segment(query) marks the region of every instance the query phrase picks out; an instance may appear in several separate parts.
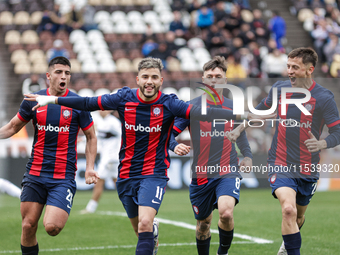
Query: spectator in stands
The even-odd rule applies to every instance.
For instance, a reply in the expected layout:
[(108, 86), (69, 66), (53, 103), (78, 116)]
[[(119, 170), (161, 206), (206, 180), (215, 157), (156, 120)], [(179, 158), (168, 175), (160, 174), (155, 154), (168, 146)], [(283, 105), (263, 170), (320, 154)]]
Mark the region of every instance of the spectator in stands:
[(161, 59), (162, 62), (165, 69), (167, 68), (166, 63), (167, 65), (166, 59), (171, 56), (171, 54), (167, 46), (166, 42), (160, 42), (158, 48), (157, 48), (153, 50), (149, 53), (148, 57), (158, 58)]
[(38, 34), (39, 33), (43, 31), (50, 31), (54, 34), (60, 29), (64, 29), (65, 19), (60, 12), (60, 5), (55, 3), (53, 11), (51, 11), (45, 10), (43, 13), (42, 19), (37, 29)]
[(230, 79), (243, 79), (247, 78), (247, 73), (245, 69), (240, 63), (241, 57), (239, 53), (238, 52), (234, 54), (236, 55), (231, 54), (227, 59), (227, 70), (226, 74), (229, 80)]
[(313, 9), (317, 7), (322, 8), (325, 6), (325, 1), (323, 0), (307, 0), (307, 2), (308, 6), (309, 6)]
[(144, 57), (145, 57), (149, 56), (150, 52), (157, 48), (158, 48), (158, 44), (151, 38), (149, 38), (149, 40), (148, 38), (144, 44), (143, 43), (142, 49), (143, 50), (141, 50)]
[(231, 32), (233, 32), (233, 30), (239, 28), (243, 22), (240, 14), (240, 10), (237, 5), (233, 7), (231, 12), (230, 15), (228, 15), (223, 19), (217, 23), (218, 26), (222, 28), (224, 28), (230, 31)]
[(233, 2), (236, 4), (242, 8), (240, 9), (250, 9), (250, 5), (248, 0), (234, 0)]
[(232, 52), (235, 52), (244, 46), (243, 43), (242, 39), (238, 37), (236, 37), (232, 39)]
[(314, 7), (313, 13), (314, 11), (313, 23), (314, 21), (314, 26), (318, 26), (317, 25), (320, 20), (325, 18), (321, 10), (321, 8), (317, 8), (319, 7), (315, 8)]
[(225, 42), (224, 38), (221, 32), (221, 29), (217, 27), (218, 26), (214, 24), (212, 25), (211, 25), (208, 31), (208, 34), (205, 43), (207, 47), (208, 50), (210, 50), (213, 48), (217, 48), (223, 46), (224, 46)]
[(338, 38), (338, 36), (332, 33), (330, 33), (329, 36), (329, 40), (325, 45), (323, 49), (327, 65), (330, 66), (330, 65), (333, 60), (333, 55), (336, 54), (340, 54), (339, 36)]
[(200, 28), (202, 29), (207, 28), (213, 24), (214, 22), (214, 14), (212, 10), (205, 5), (203, 5), (197, 12), (197, 18), (196, 25)]
[(245, 23), (244, 22), (241, 26), (241, 30), (238, 36), (242, 39), (244, 45), (246, 45), (253, 41), (257, 40), (256, 39), (254, 32), (251, 30), (251, 26), (249, 24)]
[(279, 49), (283, 48), (283, 46), (281, 40), (285, 37), (286, 33), (286, 24), (285, 20), (281, 17), (278, 11), (273, 11), (273, 16), (269, 21), (269, 28), (275, 38), (277, 44), (277, 48)]
[(176, 54), (179, 47), (174, 43), (174, 42), (176, 38), (176, 36), (174, 32), (170, 31), (168, 31), (165, 36), (166, 37), (166, 41), (165, 39), (167, 46), (169, 53), (170, 51), (170, 56), (175, 57), (176, 57)]
[(264, 58), (262, 62), (262, 71), (270, 78), (281, 78), (287, 76), (287, 70), (286, 72), (287, 66), (287, 62), (288, 58), (287, 55), (282, 53), (279, 49), (274, 49), (272, 53), (270, 53), (266, 56)]
[(71, 8), (71, 9), (72, 10), (64, 15), (66, 26), (67, 24), (67, 30), (69, 33), (73, 31), (73, 30), (80, 29), (85, 30), (83, 26), (84, 24), (84, 19), (83, 14), (81, 10), (76, 10), (74, 3)]
[(181, 20), (182, 17), (180, 11), (175, 11), (173, 12), (174, 16), (174, 19), (170, 24), (169, 30), (175, 33), (177, 37), (181, 37), (185, 34), (187, 29), (186, 29)]
[(58, 39), (53, 42), (53, 48), (49, 49), (46, 54), (47, 60), (48, 62), (52, 60), (53, 58), (61, 56), (62, 57), (69, 58), (69, 53), (63, 46), (63, 41)]
[(23, 81), (22, 89), (22, 93), (23, 95), (26, 94), (34, 93), (43, 89), (46, 89), (46, 85), (45, 80), (39, 77), (39, 75), (35, 74), (31, 74), (31, 76)]
[(184, 10), (184, 8), (186, 4), (185, 0), (173, 0), (171, 5), (171, 9), (174, 11), (181, 11), (183, 8)]
[(84, 21), (83, 27), (86, 32), (92, 29), (98, 29), (98, 26), (94, 20), (94, 16), (96, 12), (96, 11), (93, 6), (89, 5), (85, 5), (82, 9), (83, 23)]
[(272, 39), (269, 39), (267, 43), (268, 52), (271, 52), (275, 49), (277, 49), (277, 45), (276, 40)]
[(192, 3), (189, 4), (187, 8), (187, 11), (190, 13), (194, 11), (199, 10), (200, 6), (201, 8), (201, 3), (197, 0), (193, 0)]
[(223, 1), (219, 1), (216, 5), (215, 9), (214, 10), (215, 23), (217, 23), (223, 19), (223, 18), (227, 16), (227, 14), (225, 10), (225, 3)]
[(260, 55), (260, 51), (259, 44), (256, 42), (251, 42), (248, 46), (248, 48), (254, 59), (254, 61), (256, 61), (257, 70), (257, 74), (255, 70), (253, 70), (249, 76), (253, 78), (259, 78), (261, 74), (259, 67), (261, 66), (262, 60)]
[(316, 29), (311, 32), (311, 35), (314, 40), (314, 48), (318, 55), (320, 60), (320, 62), (325, 62), (325, 56), (323, 52), (323, 48), (325, 44), (328, 37), (328, 34), (329, 32), (327, 28), (327, 24), (326, 20), (322, 19), (320, 19), (318, 24), (316, 28)]
[(266, 28), (266, 24), (263, 18), (262, 17), (262, 11), (258, 9), (254, 9), (253, 12), (254, 19), (253, 20), (251, 23), (251, 26), (254, 31), (257, 28)]
[(249, 77), (257, 77), (259, 74), (259, 68), (257, 60), (256, 60), (251, 52), (247, 47), (244, 47), (238, 50), (241, 56), (241, 60), (240, 62), (241, 64), (245, 69)]

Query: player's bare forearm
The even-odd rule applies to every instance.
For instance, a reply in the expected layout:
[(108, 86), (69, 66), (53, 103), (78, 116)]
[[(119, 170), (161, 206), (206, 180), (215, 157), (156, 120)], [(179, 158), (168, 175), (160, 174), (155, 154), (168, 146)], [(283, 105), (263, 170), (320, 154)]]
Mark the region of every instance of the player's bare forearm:
[(0, 139), (4, 139), (8, 138), (12, 136), (21, 130), (27, 123), (22, 121), (16, 116), (14, 116), (11, 121), (1, 128), (0, 129)]
[(99, 178), (98, 174), (94, 171), (95, 157), (96, 159), (97, 149), (97, 138), (95, 134), (94, 128), (92, 125), (92, 127), (85, 131), (84, 132), (84, 133), (86, 137), (86, 147), (85, 151), (86, 161), (86, 169), (85, 176), (86, 182), (87, 184), (96, 183)]

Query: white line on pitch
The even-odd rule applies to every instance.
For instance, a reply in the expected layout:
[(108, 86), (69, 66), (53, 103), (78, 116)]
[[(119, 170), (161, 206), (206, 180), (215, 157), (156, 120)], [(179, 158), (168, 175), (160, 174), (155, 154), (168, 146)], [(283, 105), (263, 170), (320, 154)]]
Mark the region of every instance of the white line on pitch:
[[(40, 249), (40, 252), (52, 252), (71, 251), (92, 250), (96, 250), (117, 249), (124, 249), (135, 248), (136, 244), (132, 245), (122, 245), (106, 246), (88, 247), (84, 247), (64, 248), (44, 249)], [(194, 246), (197, 244), (194, 242), (190, 243), (160, 243), (159, 246)], [(7, 251), (0, 251), (0, 254), (8, 254), (21, 253), (20, 249), (18, 250), (13, 251), (9, 250)], [(233, 241), (233, 244), (252, 244), (255, 242), (243, 241)], [(211, 244), (216, 245), (220, 244), (219, 243), (219, 242), (211, 242)]]
[[(194, 225), (183, 222), (178, 221), (174, 221), (166, 219), (164, 219), (156, 217), (157, 219), (160, 223), (172, 225), (188, 229), (195, 230), (196, 230), (196, 226)], [(266, 244), (273, 243), (274, 241), (251, 236), (242, 234), (234, 233), (234, 237), (236, 237), (250, 241), (251, 241), (258, 244)], [(98, 211), (98, 214), (107, 215), (113, 215), (118, 216), (127, 217), (127, 214), (123, 212), (102, 211), (101, 211)], [(211, 233), (219, 234), (218, 230), (214, 229), (210, 229)]]

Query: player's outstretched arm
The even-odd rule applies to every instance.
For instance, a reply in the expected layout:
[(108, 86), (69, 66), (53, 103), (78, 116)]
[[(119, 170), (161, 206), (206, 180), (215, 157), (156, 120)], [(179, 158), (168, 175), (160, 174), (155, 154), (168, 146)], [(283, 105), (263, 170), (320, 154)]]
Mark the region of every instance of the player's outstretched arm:
[(99, 178), (98, 174), (97, 173), (94, 169), (95, 160), (97, 152), (97, 138), (95, 133), (94, 126), (92, 126), (92, 127), (84, 131), (84, 133), (86, 137), (86, 147), (85, 151), (86, 161), (86, 167), (85, 176), (86, 184), (89, 184), (96, 183)]
[(174, 150), (175, 153), (180, 156), (187, 155), (190, 151), (191, 147), (186, 145), (182, 143), (181, 143), (177, 145)]
[(0, 139), (4, 139), (8, 138), (12, 136), (21, 130), (27, 123), (19, 119), (18, 116), (14, 116), (9, 123), (8, 123), (4, 126), (0, 128)]
[(33, 111), (40, 107), (45, 106), (49, 104), (57, 104), (61, 105), (75, 109), (88, 111), (92, 111), (99, 110), (101, 109), (98, 104), (98, 97), (83, 97), (75, 96), (67, 97), (45, 96), (33, 94), (25, 94), (25, 96), (24, 100), (29, 101), (37, 101), (35, 102), (39, 103), (32, 108)]

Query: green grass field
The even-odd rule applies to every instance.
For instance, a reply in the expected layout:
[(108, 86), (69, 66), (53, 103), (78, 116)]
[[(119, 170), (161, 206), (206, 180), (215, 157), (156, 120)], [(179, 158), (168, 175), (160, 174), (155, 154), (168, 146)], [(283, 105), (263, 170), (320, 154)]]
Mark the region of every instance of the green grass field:
[[(84, 191), (76, 194), (72, 211), (69, 219), (63, 231), (57, 237), (50, 237), (44, 230), (41, 219), (38, 230), (37, 236), (40, 248), (40, 254), (134, 254), (137, 239), (134, 234), (128, 218), (120, 215), (116, 212), (125, 212), (115, 192), (105, 192), (99, 205), (98, 210), (95, 214), (81, 215), (80, 212), (85, 206), (92, 192)], [(236, 206), (234, 215), (235, 219), (235, 233), (273, 241), (272, 243), (260, 244), (253, 241), (234, 236), (234, 243), (229, 251), (229, 255), (244, 255), (252, 254), (257, 255), (276, 254), (282, 240), (280, 231), (281, 217), (279, 202), (271, 197), (270, 190), (241, 190), (241, 203)], [(340, 192), (317, 192), (313, 198), (306, 214), (306, 223), (302, 230), (302, 246), (301, 253), (310, 255), (317, 254), (328, 254), (335, 255), (340, 254), (340, 205), (339, 200)], [(196, 254), (195, 233), (190, 227), (196, 223), (191, 207), (187, 191), (167, 191), (165, 198), (158, 215), (161, 219), (160, 228), (160, 243), (159, 254), (171, 255)], [(0, 254), (20, 254), (20, 240), (21, 226), (20, 205), (18, 199), (0, 194)], [(218, 247), (218, 234), (213, 233), (210, 253), (215, 255)], [(212, 226), (212, 229), (217, 229), (218, 214), (216, 210)], [(184, 222), (186, 227), (174, 225), (174, 221)], [(167, 224), (163, 223), (162, 219), (170, 220)]]

